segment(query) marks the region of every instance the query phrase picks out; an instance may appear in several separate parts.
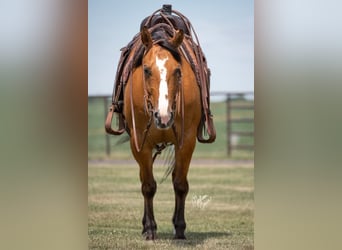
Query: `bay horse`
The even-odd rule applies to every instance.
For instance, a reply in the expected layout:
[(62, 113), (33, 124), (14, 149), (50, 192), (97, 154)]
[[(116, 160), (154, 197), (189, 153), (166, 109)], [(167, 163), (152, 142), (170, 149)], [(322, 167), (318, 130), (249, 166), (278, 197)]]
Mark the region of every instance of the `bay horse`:
[[(105, 126), (107, 133), (115, 135), (120, 135), (126, 132), (129, 134), (132, 154), (139, 165), (140, 171), (141, 191), (144, 197), (143, 233), (148, 241), (156, 238), (157, 225), (154, 217), (153, 204), (153, 199), (157, 189), (157, 185), (153, 175), (153, 164), (157, 155), (168, 146), (173, 145), (174, 149), (174, 160), (170, 161), (172, 166), (166, 172), (166, 176), (172, 172), (172, 179), (175, 196), (175, 206), (172, 220), (174, 227), (174, 239), (185, 239), (186, 224), (184, 214), (185, 202), (189, 187), (187, 176), (191, 159), (196, 143), (196, 138), (201, 143), (211, 143), (217, 138), (210, 109), (209, 91), (210, 85), (210, 71), (207, 66), (206, 59), (200, 47), (198, 39), (189, 20), (178, 11), (172, 10), (171, 5), (163, 5), (163, 9), (157, 10), (150, 16), (144, 19), (141, 24), (140, 31), (127, 46), (121, 49), (122, 51), (117, 70), (111, 106), (106, 119)], [(112, 128), (113, 113), (117, 118), (117, 128)]]
[(144, 27), (140, 34), (145, 51), (141, 59), (141, 64), (135, 68), (127, 82), (124, 93), (124, 108), (123, 112), (127, 125), (132, 153), (140, 168), (141, 191), (144, 197), (143, 233), (148, 241), (156, 238), (157, 225), (155, 221), (153, 207), (153, 199), (157, 189), (157, 185), (153, 175), (153, 163), (152, 150), (171, 143), (175, 146), (175, 160), (172, 173), (172, 179), (175, 196), (175, 207), (172, 221), (175, 229), (175, 239), (185, 239), (185, 233), (186, 224), (184, 214), (185, 201), (189, 188), (187, 177), (189, 166), (195, 146), (198, 126), (201, 118), (201, 104), (200, 91), (192, 68), (178, 50), (184, 38), (183, 30), (177, 30), (174, 36), (169, 39), (163, 39), (156, 42), (148, 29)]

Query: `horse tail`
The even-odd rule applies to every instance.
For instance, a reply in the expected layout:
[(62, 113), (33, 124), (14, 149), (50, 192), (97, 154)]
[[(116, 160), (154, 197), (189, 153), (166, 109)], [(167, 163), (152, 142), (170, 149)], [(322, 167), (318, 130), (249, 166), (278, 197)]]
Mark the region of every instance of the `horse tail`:
[(167, 168), (166, 169), (162, 178), (160, 182), (160, 184), (164, 182), (174, 169), (175, 165), (175, 148), (173, 144), (163, 144), (162, 146), (158, 147), (156, 147), (156, 152), (155, 152), (153, 157), (153, 161), (156, 159), (157, 155), (161, 154), (161, 161), (163, 162), (163, 166)]
[(161, 179), (160, 183), (163, 183), (174, 169), (175, 167), (175, 149), (174, 145), (171, 145), (167, 147), (165, 152), (164, 165), (166, 168), (163, 178)]

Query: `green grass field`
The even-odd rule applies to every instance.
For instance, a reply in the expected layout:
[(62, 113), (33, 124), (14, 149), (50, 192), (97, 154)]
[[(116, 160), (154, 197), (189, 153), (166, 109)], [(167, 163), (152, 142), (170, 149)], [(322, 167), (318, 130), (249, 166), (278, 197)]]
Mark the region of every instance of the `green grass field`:
[(154, 202), (155, 215), (158, 226), (158, 239), (153, 242), (146, 242), (141, 235), (142, 226), (141, 221), (143, 213), (143, 197), (140, 191), (140, 184), (138, 174), (138, 167), (133, 163), (112, 162), (111, 164), (105, 163), (89, 163), (88, 174), (88, 207), (89, 211), (88, 224), (89, 249), (233, 249), (254, 249), (253, 235), (254, 199), (254, 169), (252, 163), (247, 163), (234, 164), (225, 160), (212, 160), (213, 162), (195, 160), (191, 165), (188, 177), (190, 190), (187, 198), (185, 216), (187, 223), (186, 235), (188, 240), (181, 241), (172, 240), (173, 230), (171, 220), (174, 207), (174, 196), (170, 177), (164, 182), (160, 184), (165, 168), (158, 165), (154, 168), (155, 177), (158, 184), (158, 188)]
[[(106, 155), (104, 122), (105, 118), (104, 112), (104, 103), (103, 99), (89, 99), (88, 104), (88, 159), (103, 159), (110, 158), (114, 159), (121, 158), (132, 158), (128, 143), (117, 145), (115, 144), (122, 136), (110, 136), (111, 153), (109, 157)], [(214, 122), (217, 134), (216, 142), (208, 144), (197, 143), (193, 158), (227, 158), (227, 142), (226, 119), (226, 106), (225, 102), (212, 102), (211, 109), (214, 116)], [(255, 156), (253, 151), (233, 150), (231, 158), (236, 159), (251, 159)], [(232, 118), (239, 118), (244, 117), (253, 118), (254, 114), (253, 110), (234, 110), (232, 113)], [(253, 131), (255, 126), (251, 123), (247, 124), (239, 123), (234, 123), (232, 129), (234, 131)], [(254, 138), (242, 136), (238, 138), (238, 143), (250, 144), (254, 144)], [(241, 100), (237, 100), (232, 103), (235, 105), (249, 105), (251, 101)]]

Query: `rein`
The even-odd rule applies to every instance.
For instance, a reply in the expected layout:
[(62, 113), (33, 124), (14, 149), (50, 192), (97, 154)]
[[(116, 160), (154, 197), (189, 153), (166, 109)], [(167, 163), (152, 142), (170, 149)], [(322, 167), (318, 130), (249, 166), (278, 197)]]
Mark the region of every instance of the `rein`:
[[(178, 83), (179, 87), (180, 85), (180, 90), (178, 90), (178, 92), (176, 96), (176, 100), (178, 96), (178, 100), (176, 102), (176, 109), (180, 115), (181, 121), (181, 125), (180, 138), (178, 138), (177, 129), (176, 131), (175, 123), (173, 123), (172, 128), (176, 138), (178, 141), (178, 145), (179, 149), (181, 149), (183, 145), (184, 139), (184, 87), (181, 80)], [(179, 103), (178, 108), (177, 107), (177, 103)]]
[(133, 69), (132, 71), (130, 84), (131, 82), (130, 89), (130, 105), (132, 117), (132, 121), (133, 133), (135, 147), (138, 153), (139, 152), (140, 152), (146, 140), (146, 137), (149, 130), (151, 126), (153, 117), (153, 111), (151, 107), (147, 92), (146, 88), (145, 83), (144, 77), (143, 76), (144, 90), (145, 112), (147, 112), (147, 111), (151, 113), (150, 116), (149, 122), (147, 123), (146, 128), (143, 133), (143, 139), (140, 145), (139, 144), (136, 129), (135, 119), (135, 115), (133, 99)]

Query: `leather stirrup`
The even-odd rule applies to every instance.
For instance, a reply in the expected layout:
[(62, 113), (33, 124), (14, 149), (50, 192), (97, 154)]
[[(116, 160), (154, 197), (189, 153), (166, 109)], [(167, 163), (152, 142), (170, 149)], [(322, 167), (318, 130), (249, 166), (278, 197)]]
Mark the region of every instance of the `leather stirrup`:
[[(211, 143), (215, 141), (216, 137), (216, 131), (214, 126), (213, 119), (211, 115), (208, 115), (206, 118), (204, 115), (198, 127), (197, 134), (197, 138), (200, 143)], [(209, 135), (208, 136), (208, 138), (205, 138), (205, 134)]]
[[(105, 124), (105, 129), (107, 133), (115, 135), (120, 135), (124, 133), (125, 132), (125, 128), (123, 116), (121, 113), (118, 113), (114, 112), (114, 105), (115, 104), (112, 104), (109, 109), (109, 112), (108, 112)], [(118, 129), (114, 129), (112, 128), (112, 124), (113, 114), (115, 113), (118, 117), (117, 116), (118, 121), (119, 125), (118, 124)]]

